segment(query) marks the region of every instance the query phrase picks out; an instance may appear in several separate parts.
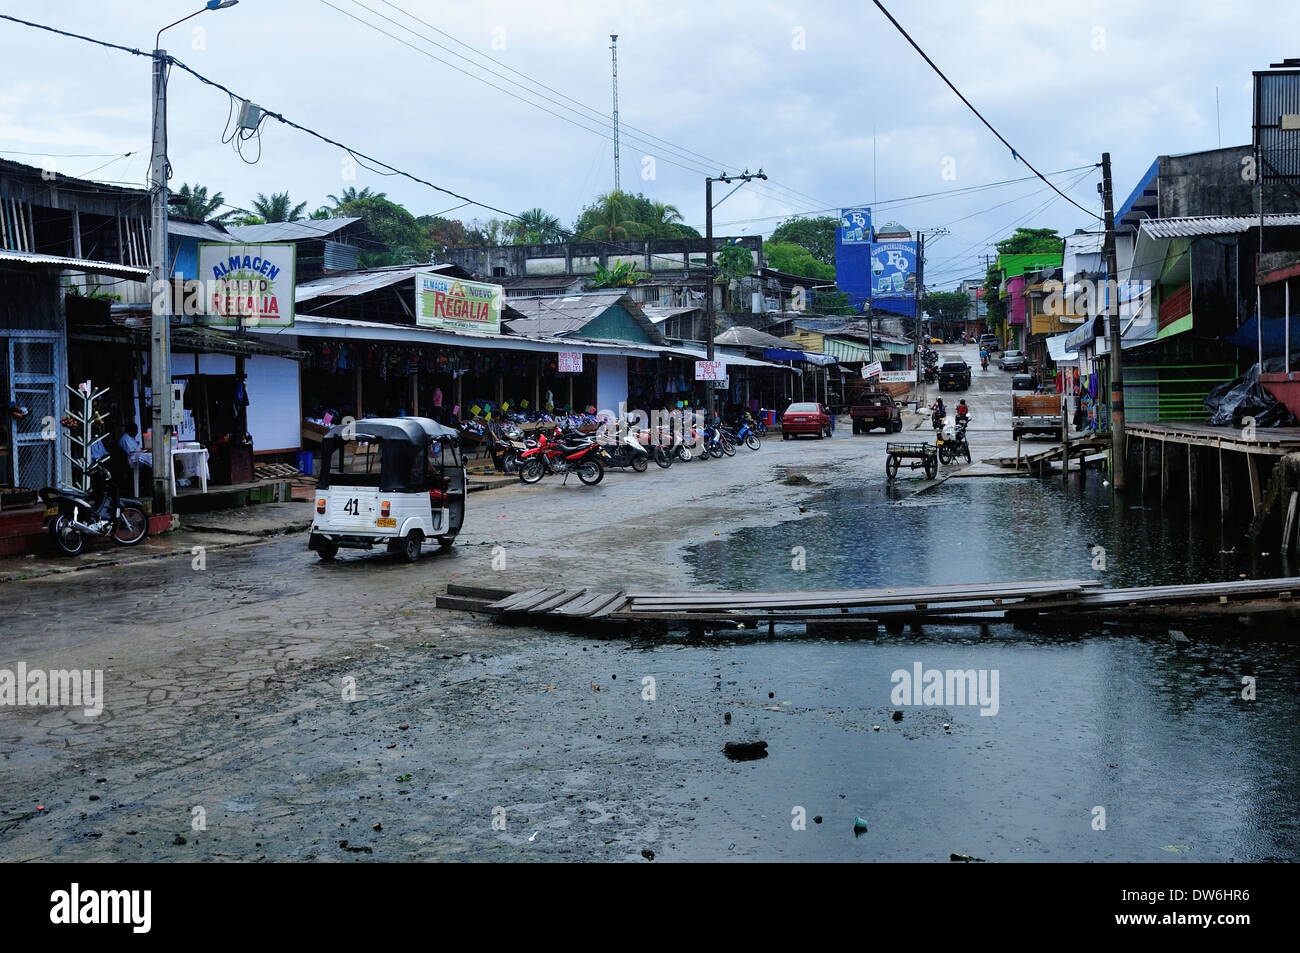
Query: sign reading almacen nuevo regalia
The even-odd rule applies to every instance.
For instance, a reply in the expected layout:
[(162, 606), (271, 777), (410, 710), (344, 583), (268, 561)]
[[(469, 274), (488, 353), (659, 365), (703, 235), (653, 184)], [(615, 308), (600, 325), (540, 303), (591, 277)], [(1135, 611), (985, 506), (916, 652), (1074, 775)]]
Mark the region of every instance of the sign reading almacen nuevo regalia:
[(200, 243), (198, 247), (198, 269), (204, 295), (203, 308), (196, 316), (205, 323), (216, 326), (273, 327), (290, 327), (294, 324), (295, 246), (291, 243), (262, 244)]
[(436, 273), (426, 273), (416, 275), (416, 323), (420, 326), (450, 330), (499, 333), (503, 298), (503, 286), (468, 281)]

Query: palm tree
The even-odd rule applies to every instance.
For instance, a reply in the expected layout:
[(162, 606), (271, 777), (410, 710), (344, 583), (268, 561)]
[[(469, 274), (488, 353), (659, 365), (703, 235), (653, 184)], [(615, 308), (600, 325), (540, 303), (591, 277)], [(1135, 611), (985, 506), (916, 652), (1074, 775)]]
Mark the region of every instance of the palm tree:
[(303, 202), (296, 205), (291, 205), (290, 194), (286, 191), (281, 193), (273, 193), (270, 198), (259, 192), (257, 198), (251, 203), (253, 211), (267, 223), (278, 222), (292, 222), (301, 220), (307, 203)]
[(332, 211), (327, 207), (322, 205), (308, 215), (308, 219), (315, 220), (328, 219), (333, 217)]
[(526, 244), (554, 242), (563, 240), (563, 230), (559, 219), (539, 207), (525, 210), (513, 225), (517, 242)]
[(326, 196), (334, 202), (336, 208), (355, 202), (369, 198), (386, 198), (386, 193), (373, 193), (368, 186), (359, 191), (354, 187), (346, 187), (339, 196), (332, 194)]
[(175, 195), (182, 201), (175, 203), (178, 215), (198, 221), (224, 225), (237, 213), (233, 208), (219, 214), (214, 214), (219, 207), (225, 204), (223, 193), (217, 192), (209, 197), (207, 188), (197, 184), (191, 186), (185, 182)]
[(657, 238), (678, 238), (680, 233), (677, 225), (684, 223), (684, 219), (679, 209), (673, 205), (654, 201), (652, 207), (652, 221), (648, 224)]
[(639, 237), (644, 229), (632, 216), (632, 211), (626, 194), (620, 191), (612, 191), (597, 198), (596, 220), (597, 224), (584, 233), (583, 238), (612, 241), (626, 240)]

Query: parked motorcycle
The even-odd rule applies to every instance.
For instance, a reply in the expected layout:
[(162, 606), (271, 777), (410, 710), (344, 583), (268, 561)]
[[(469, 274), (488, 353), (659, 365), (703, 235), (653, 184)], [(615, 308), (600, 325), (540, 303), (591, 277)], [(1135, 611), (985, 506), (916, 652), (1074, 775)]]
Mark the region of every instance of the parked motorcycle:
[(93, 463), (87, 472), (92, 487), (88, 493), (74, 488), (45, 487), (38, 494), (46, 506), (45, 525), (59, 551), (66, 555), (76, 556), (84, 549), (86, 538), (111, 538), (117, 545), (130, 546), (138, 544), (148, 533), (148, 516), (139, 500), (121, 498), (112, 475), (101, 460)]
[(758, 435), (755, 430), (753, 419), (749, 414), (746, 414), (735, 434), (738, 442), (743, 442), (750, 449), (756, 451), (760, 449), (762, 445)]
[(603, 480), (604, 468), (601, 459), (601, 447), (595, 440), (589, 439), (578, 441), (565, 438), (558, 429), (550, 438), (545, 433), (539, 436), (537, 445), (526, 450), (521, 456), (519, 476), (521, 482), (529, 485), (538, 483), (546, 474), (564, 474), (566, 483), (568, 473), (576, 473), (583, 484), (594, 485)]
[(495, 469), (506, 474), (513, 474), (518, 471), (520, 459), (529, 445), (523, 438), (521, 433), (513, 428), (508, 429), (490, 424), (486, 431), (485, 437), (491, 458)]
[(650, 455), (640, 443), (629, 437), (628, 439), (601, 445), (600, 453), (601, 459), (605, 467), (625, 468), (629, 467), (638, 473), (644, 473), (648, 468)]
[(954, 424), (946, 424), (943, 430), (942, 438), (939, 442), (938, 452), (941, 463), (948, 464), (954, 462), (960, 457), (964, 458), (966, 463), (971, 463), (972, 457), (966, 434), (969, 421), (969, 415), (958, 415)]

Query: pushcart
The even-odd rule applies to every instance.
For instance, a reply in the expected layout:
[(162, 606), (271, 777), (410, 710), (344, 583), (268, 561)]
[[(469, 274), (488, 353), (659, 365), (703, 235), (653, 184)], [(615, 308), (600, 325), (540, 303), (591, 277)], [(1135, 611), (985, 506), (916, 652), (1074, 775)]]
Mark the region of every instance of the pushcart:
[(908, 469), (924, 469), (926, 479), (934, 479), (938, 470), (938, 454), (936, 446), (928, 443), (905, 443), (891, 442), (887, 444), (887, 456), (886, 469), (888, 478), (893, 481), (896, 477), (903, 461), (907, 461), (905, 465)]

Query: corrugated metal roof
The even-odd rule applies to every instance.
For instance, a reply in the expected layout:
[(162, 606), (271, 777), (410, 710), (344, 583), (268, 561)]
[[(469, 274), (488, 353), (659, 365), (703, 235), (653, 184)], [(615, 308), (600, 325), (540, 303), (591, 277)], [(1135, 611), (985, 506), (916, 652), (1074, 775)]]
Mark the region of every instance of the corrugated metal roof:
[(742, 326), (735, 326), (724, 331), (714, 338), (715, 344), (759, 348), (787, 348), (789, 342), (768, 333)]
[[(1140, 230), (1155, 238), (1162, 239), (1243, 233), (1259, 224), (1259, 215), (1246, 216), (1199, 216), (1142, 220)], [(1290, 226), (1300, 226), (1300, 213), (1276, 213), (1264, 215), (1265, 227)]]
[(232, 235), (226, 231), (223, 227), (208, 223), (198, 223), (178, 220), (169, 218), (167, 230), (169, 235), (177, 235), (215, 242), (230, 242), (234, 240)]
[(660, 332), (649, 320), (640, 305), (622, 289), (561, 296), (538, 296), (510, 297), (509, 304), (526, 317), (506, 322), (506, 326), (513, 333), (548, 336), (562, 336), (576, 333), (614, 306), (620, 305), (654, 338)]
[(420, 272), (437, 272), (457, 267), (449, 264), (418, 264), (405, 266), (397, 266), (332, 274), (298, 285), (295, 289), (295, 303), (303, 303), (322, 297), (348, 297), (363, 294), (411, 279)]
[(239, 242), (251, 244), (327, 237), (351, 224), (362, 221), (361, 217), (341, 217), (325, 219), (310, 219), (291, 222), (280, 222), (241, 226), (232, 226), (227, 230), (233, 239)]
[(653, 324), (658, 325), (670, 318), (683, 314), (703, 310), (698, 306), (672, 307), (651, 307), (642, 305), (642, 309), (648, 318)]
[(149, 276), (149, 269), (122, 264), (0, 249), (0, 265), (36, 269), (52, 269), (74, 271), (140, 281), (146, 281)]

